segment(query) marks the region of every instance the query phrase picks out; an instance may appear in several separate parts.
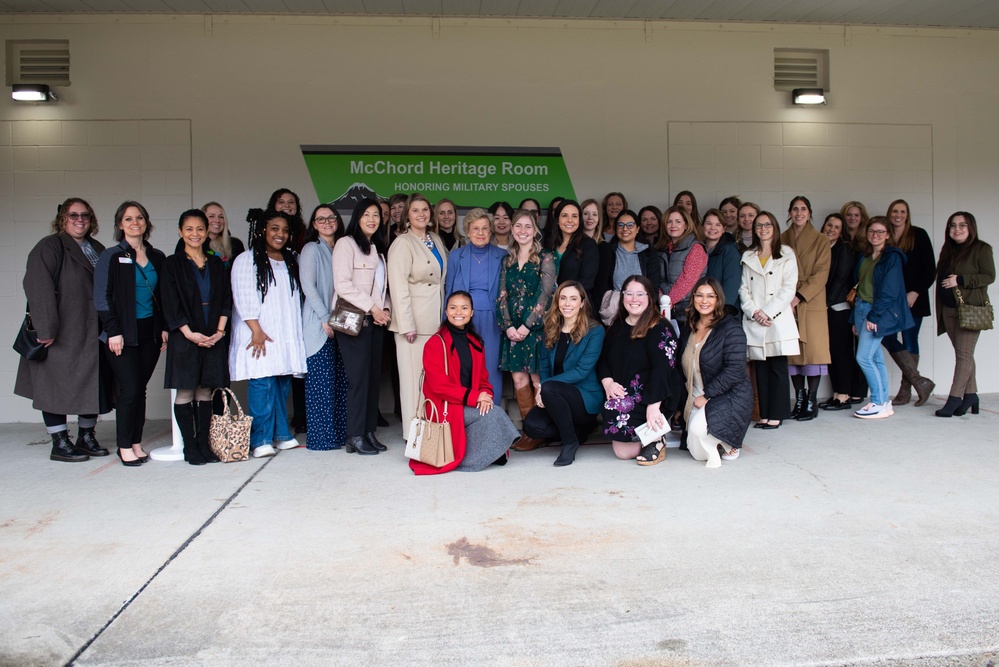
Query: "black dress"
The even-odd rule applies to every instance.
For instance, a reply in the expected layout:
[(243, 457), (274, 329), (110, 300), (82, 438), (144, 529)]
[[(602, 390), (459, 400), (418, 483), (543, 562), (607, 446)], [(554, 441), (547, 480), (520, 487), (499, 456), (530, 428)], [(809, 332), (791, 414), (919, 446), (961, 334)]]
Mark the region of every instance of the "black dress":
[(183, 250), (164, 260), (160, 288), (166, 325), (169, 332), (164, 382), (164, 387), (177, 389), (216, 388), (229, 386), (228, 354), (228, 336), (224, 337), (211, 348), (201, 347), (189, 341), (179, 329), (186, 323), (192, 331), (210, 336), (216, 332), (220, 317), (231, 317), (232, 297), (229, 276), (221, 259), (213, 255), (207, 255), (204, 275), (209, 281), (208, 317), (206, 322), (196, 267)]
[(661, 412), (667, 416), (676, 410), (683, 392), (679, 363), (678, 342), (670, 323), (663, 320), (649, 330), (644, 338), (631, 338), (633, 328), (620, 318), (607, 330), (600, 359), (597, 365), (597, 375), (600, 380), (609, 377), (626, 388), (627, 394), (624, 398), (607, 400), (603, 410), (604, 424), (603, 433), (620, 442), (636, 441), (634, 428), (646, 422), (646, 408), (650, 404), (662, 401)]

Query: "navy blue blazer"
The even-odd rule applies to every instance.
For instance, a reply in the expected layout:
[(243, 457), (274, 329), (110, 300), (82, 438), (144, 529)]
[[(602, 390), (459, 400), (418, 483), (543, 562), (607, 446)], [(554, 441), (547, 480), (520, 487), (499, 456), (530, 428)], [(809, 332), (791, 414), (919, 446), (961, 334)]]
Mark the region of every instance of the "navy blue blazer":
[[(903, 268), (907, 260), (906, 254), (896, 247), (888, 246), (883, 250), (880, 258), (874, 268), (873, 276), (874, 296), (872, 308), (866, 319), (877, 325), (877, 336), (882, 337), (890, 336), (913, 327), (915, 323), (906, 298), (907, 292), (904, 277)], [(865, 255), (860, 255), (854, 270), (854, 282), (858, 282), (859, 270)], [(858, 331), (865, 323), (856, 321), (856, 307), (852, 313), (851, 318)]]
[(476, 262), (472, 256), (473, 244), (468, 244), (452, 251), (448, 257), (448, 269), (445, 281), (445, 297), (458, 290), (470, 291), (469, 287), (473, 271), (485, 271), (490, 278), (489, 285), (489, 297), (493, 305), (498, 298), (501, 264), (508, 255), (508, 251), (491, 244), (486, 245), (486, 258), (481, 265)]
[(563, 374), (554, 375), (555, 349), (546, 347), (543, 341), (539, 344), (539, 375), (542, 383), (552, 380), (574, 385), (579, 389), (588, 413), (595, 415), (601, 411), (606, 396), (596, 374), (596, 365), (601, 353), (605, 332), (604, 328), (597, 322), (593, 321), (589, 330), (578, 344), (570, 341), (563, 365)]

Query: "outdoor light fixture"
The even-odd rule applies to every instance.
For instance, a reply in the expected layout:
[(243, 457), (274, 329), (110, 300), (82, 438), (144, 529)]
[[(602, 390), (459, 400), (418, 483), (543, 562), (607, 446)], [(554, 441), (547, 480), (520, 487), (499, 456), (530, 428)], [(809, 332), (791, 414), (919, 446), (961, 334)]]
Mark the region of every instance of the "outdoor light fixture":
[(35, 102), (41, 102), (58, 101), (57, 96), (52, 92), (47, 84), (12, 84), (12, 99), (16, 101)]
[(823, 88), (797, 88), (792, 91), (792, 100), (794, 105), (822, 105), (826, 104), (826, 100)]

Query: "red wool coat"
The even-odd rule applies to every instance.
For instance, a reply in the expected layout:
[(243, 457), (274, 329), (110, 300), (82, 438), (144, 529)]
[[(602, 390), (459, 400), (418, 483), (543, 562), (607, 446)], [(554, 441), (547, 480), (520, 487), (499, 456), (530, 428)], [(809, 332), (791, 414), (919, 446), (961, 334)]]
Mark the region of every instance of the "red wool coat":
[[(493, 396), (493, 391), (485, 365), (485, 358), (481, 340), (469, 336), (469, 344), (472, 360), (471, 390), (465, 388), (460, 381), (460, 360), (452, 345), (452, 335), (445, 325), (425, 344), (423, 352), (423, 363), (425, 374), (422, 388), (424, 396), (437, 408), (439, 419), (444, 419), (444, 402), (448, 404), (448, 421), (451, 433), (455, 458), (453, 462), (438, 468), (411, 459), (409, 465), (416, 475), (440, 474), (455, 469), (463, 460), (466, 449), (466, 437), (463, 413), (464, 406), (476, 407), (478, 396), (484, 391)], [(445, 353), (447, 357), (447, 371), (445, 374)]]

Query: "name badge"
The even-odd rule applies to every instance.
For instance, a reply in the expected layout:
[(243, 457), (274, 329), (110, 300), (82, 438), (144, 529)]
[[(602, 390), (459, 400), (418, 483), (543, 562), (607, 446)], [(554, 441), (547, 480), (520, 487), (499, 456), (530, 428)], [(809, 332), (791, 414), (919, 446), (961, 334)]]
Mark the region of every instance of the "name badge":
[(118, 261), (123, 264), (132, 264), (133, 260), (129, 257), (125, 256), (119, 256)]

